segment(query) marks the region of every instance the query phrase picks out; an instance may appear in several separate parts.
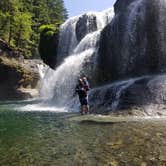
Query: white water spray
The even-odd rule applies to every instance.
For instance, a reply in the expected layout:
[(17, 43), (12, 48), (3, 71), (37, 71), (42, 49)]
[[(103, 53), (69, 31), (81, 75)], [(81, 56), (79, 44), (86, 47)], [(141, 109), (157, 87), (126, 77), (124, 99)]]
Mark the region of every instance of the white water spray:
[(79, 54), (75, 54), (65, 59), (63, 63), (55, 70), (57, 71), (49, 70), (47, 74), (51, 75), (51, 77), (45, 77), (47, 78), (43, 80), (43, 85), (41, 89), (41, 96), (44, 98), (48, 99), (52, 99), (54, 96), (55, 94), (56, 98), (55, 97), (56, 104), (61, 103), (61, 105), (65, 104), (66, 100), (72, 97), (76, 84), (78, 77), (82, 68), (83, 62), (87, 59), (92, 55), (94, 51), (93, 49), (89, 49)]
[[(110, 22), (114, 15), (113, 10), (114, 9), (110, 9), (103, 12), (90, 12), (86, 14), (88, 19), (87, 24), (87, 28), (90, 21), (92, 17), (96, 17), (97, 30), (91, 33), (86, 34), (84, 38), (79, 42), (77, 41), (76, 32), (76, 25), (79, 20), (82, 16), (74, 17), (68, 20), (61, 26), (60, 31), (60, 40), (58, 49), (58, 61), (65, 60), (61, 64), (56, 70), (56, 71), (49, 69), (47, 71), (42, 83), (41, 92), (41, 97), (48, 101), (53, 105), (60, 107), (67, 107), (73, 103), (76, 98), (74, 96), (75, 89), (78, 77), (82, 71), (84, 63), (88, 61), (92, 56), (97, 56), (96, 51), (98, 47), (97, 44), (99, 40), (102, 29)], [(69, 56), (66, 58), (64, 57)]]

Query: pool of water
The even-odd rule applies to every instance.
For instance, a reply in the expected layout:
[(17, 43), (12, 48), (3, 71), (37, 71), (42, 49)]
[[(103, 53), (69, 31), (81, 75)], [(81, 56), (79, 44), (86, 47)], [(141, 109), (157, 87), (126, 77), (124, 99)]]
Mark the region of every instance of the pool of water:
[[(106, 117), (89, 115), (84, 117), (79, 115), (79, 114), (42, 111), (21, 111), (13, 108), (17, 105), (9, 102), (4, 104), (0, 103), (0, 165), (5, 166), (45, 166), (49, 165), (56, 166), (101, 166), (106, 165), (114, 166), (118, 165), (135, 166), (157, 165), (166, 166), (166, 122), (164, 118), (144, 118)], [(21, 103), (17, 103), (18, 106)]]

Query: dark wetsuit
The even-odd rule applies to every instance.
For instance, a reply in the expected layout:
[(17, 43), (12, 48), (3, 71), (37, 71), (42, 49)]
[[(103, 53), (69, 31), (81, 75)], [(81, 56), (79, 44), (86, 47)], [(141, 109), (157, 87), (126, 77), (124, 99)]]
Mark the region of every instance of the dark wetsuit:
[(77, 85), (76, 87), (76, 91), (78, 94), (81, 105), (88, 105), (87, 91), (86, 90), (82, 85)]
[(83, 81), (85, 90), (88, 91), (90, 90), (89, 83), (86, 77)]

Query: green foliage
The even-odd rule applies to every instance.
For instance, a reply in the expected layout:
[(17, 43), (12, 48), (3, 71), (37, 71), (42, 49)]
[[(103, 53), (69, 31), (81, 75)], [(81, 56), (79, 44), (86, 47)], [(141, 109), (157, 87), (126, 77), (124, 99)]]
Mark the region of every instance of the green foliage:
[(31, 28), (32, 22), (31, 18), (32, 18), (31, 14), (26, 12), (27, 13), (17, 13), (14, 17), (14, 26), (15, 34), (14, 38), (16, 43), (17, 48), (19, 46), (23, 47), (21, 46), (24, 46), (24, 42), (27, 41), (29, 41), (32, 33), (32, 29)]
[(41, 54), (46, 54), (48, 50), (47, 49), (51, 43), (51, 41), (53, 38), (56, 32), (57, 28), (55, 27), (51, 24), (49, 25), (43, 25), (39, 28), (40, 32), (40, 45), (39, 45), (42, 50), (46, 50), (43, 52), (44, 51), (40, 51)]
[(59, 29), (58, 26), (52, 25), (54, 24), (50, 24), (48, 25), (43, 25), (39, 28), (40, 32), (40, 38), (39, 49), (40, 55), (43, 60), (46, 64), (50, 65), (50, 67), (54, 68), (54, 66), (56, 62), (56, 58), (55, 56), (57, 51), (58, 39), (58, 33)]
[(45, 24), (47, 25), (43, 25), (39, 27), (40, 34), (41, 33), (45, 31), (51, 31), (55, 32), (58, 28), (53, 24)]
[(9, 17), (10, 17), (9, 13), (4, 13), (0, 11), (0, 36), (5, 40), (9, 39), (8, 38), (8, 34), (10, 26)]
[[(23, 50), (24, 51), (26, 56), (33, 55), (33, 56), (37, 55), (37, 48), (40, 38), (40, 32), (42, 31), (41, 28), (47, 28), (40, 25), (48, 26), (46, 27), (51, 29), (45, 34), (51, 37), (58, 28), (56, 28), (66, 20), (68, 15), (66, 9), (65, 9), (63, 0), (0, 0), (0, 38), (2, 38), (8, 42), (10, 44), (15, 47), (17, 47)], [(51, 25), (53, 27), (48, 27)]]

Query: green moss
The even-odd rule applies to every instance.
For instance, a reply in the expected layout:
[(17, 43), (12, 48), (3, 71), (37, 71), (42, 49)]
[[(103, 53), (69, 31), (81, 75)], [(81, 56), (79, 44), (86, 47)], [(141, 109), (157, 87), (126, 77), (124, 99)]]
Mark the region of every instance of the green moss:
[(52, 68), (54, 68), (56, 63), (56, 57), (58, 45), (59, 35), (58, 37), (59, 28), (58, 26), (50, 25), (44, 25), (40, 27), (40, 35), (39, 52), (41, 57), (44, 62)]

